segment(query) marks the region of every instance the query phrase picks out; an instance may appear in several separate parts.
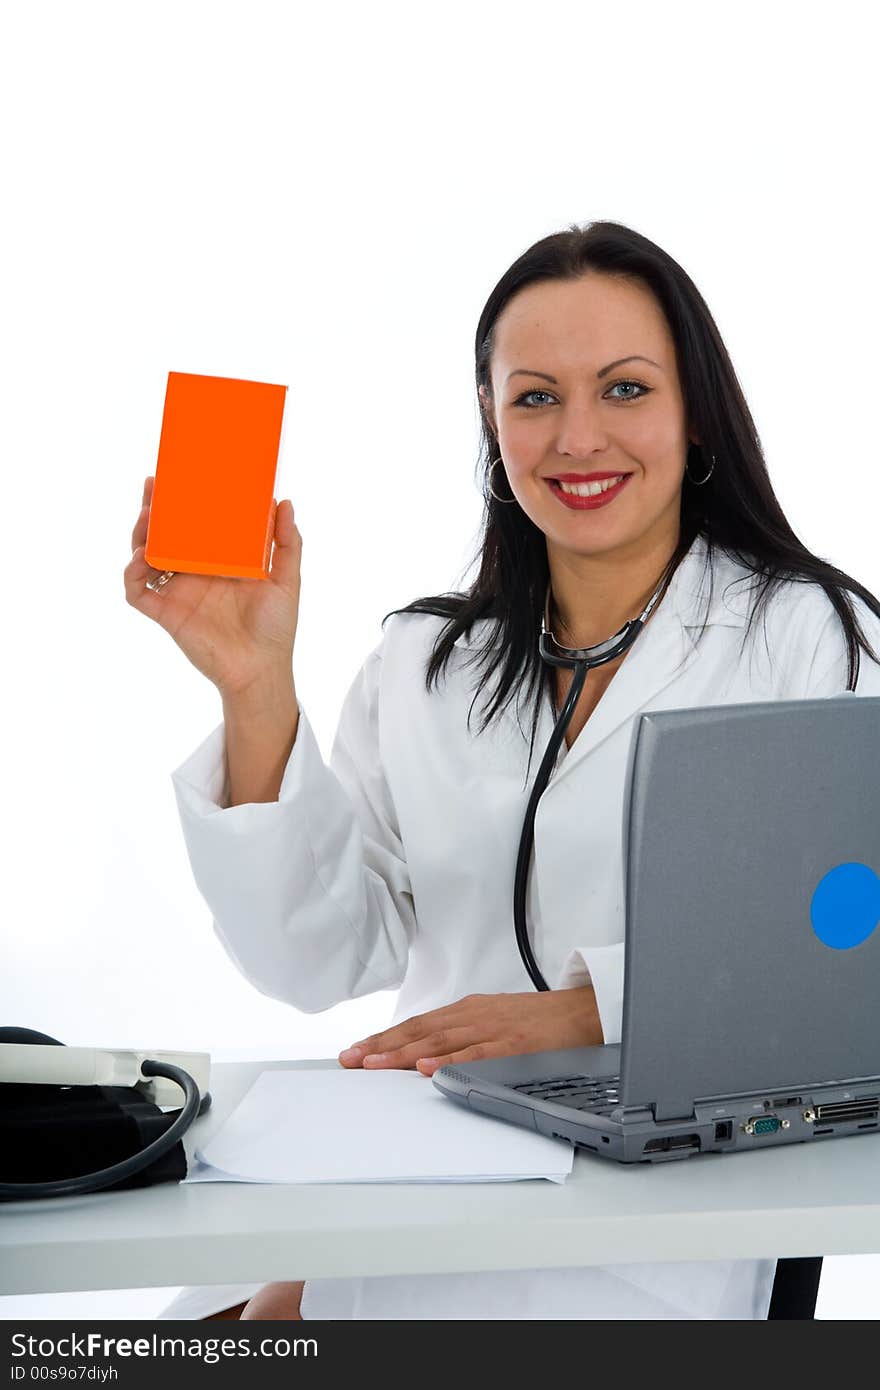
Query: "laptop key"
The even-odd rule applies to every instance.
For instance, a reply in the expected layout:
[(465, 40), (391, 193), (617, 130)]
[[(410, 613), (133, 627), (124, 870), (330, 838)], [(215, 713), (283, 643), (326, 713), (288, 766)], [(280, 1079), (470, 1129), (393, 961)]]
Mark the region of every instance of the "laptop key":
[(605, 1097), (598, 1097), (590, 1098), (564, 1096), (557, 1098), (546, 1097), (548, 1100), (552, 1099), (554, 1103), (580, 1111), (599, 1114), (609, 1114), (618, 1107), (616, 1100), (610, 1101)]
[(511, 1088), (527, 1094), (534, 1099), (541, 1099), (585, 1112), (600, 1114), (610, 1114), (619, 1104), (618, 1084), (619, 1076), (595, 1078), (582, 1075), (574, 1077), (550, 1079), (543, 1083), (527, 1083)]
[(576, 1074), (568, 1077), (537, 1078), (530, 1081), (511, 1088), (524, 1091), (532, 1088), (537, 1088), (586, 1082), (593, 1079), (581, 1074)]
[(564, 1078), (552, 1078), (542, 1081), (534, 1081), (517, 1085), (510, 1088), (525, 1094), (548, 1098), (553, 1094), (558, 1094), (566, 1090), (572, 1092), (577, 1091), (616, 1092), (619, 1075), (615, 1076), (595, 1078), (584, 1075), (578, 1075)]

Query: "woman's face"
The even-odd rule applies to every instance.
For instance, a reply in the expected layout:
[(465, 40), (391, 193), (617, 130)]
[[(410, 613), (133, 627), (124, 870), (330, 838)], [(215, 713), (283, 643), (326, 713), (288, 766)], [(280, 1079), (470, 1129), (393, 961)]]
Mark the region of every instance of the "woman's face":
[[(588, 272), (576, 281), (551, 281), (527, 286), (509, 302), (497, 320), (491, 375), (494, 399), (481, 386), (480, 399), (496, 434), (512, 494), (536, 526), (545, 533), (550, 554), (633, 556), (655, 544), (674, 548), (679, 535), (680, 497), (689, 439), (672, 335), (658, 301), (641, 282), (623, 281), (601, 273)], [(569, 473), (588, 477), (593, 474), (627, 474), (623, 485), (602, 505), (589, 509), (569, 509), (547, 479)], [(503, 492), (499, 466), (490, 475), (495, 492)], [(652, 360), (626, 360), (636, 355)]]

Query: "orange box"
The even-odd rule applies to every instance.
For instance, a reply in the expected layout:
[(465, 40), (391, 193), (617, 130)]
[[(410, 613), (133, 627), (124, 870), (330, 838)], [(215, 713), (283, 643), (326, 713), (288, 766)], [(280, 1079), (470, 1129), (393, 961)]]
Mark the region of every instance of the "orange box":
[(268, 578), (272, 539), (272, 505), (281, 446), (287, 386), (239, 379), (169, 372), (145, 549), (146, 562), (156, 569), (249, 578)]

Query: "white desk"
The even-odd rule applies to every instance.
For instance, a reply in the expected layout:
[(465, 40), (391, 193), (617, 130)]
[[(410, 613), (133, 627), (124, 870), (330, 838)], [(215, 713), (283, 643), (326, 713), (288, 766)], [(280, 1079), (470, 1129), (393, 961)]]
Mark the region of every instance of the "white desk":
[[(578, 1151), (568, 1181), (418, 1185), (349, 1185), (163, 1184), (142, 1189), (0, 1204), (0, 1294), (420, 1273), (555, 1267), (649, 1261), (856, 1254), (880, 1252), (880, 1139), (875, 1134), (734, 1155), (707, 1155), (655, 1165), (621, 1165)], [(232, 1063), (212, 1066), (212, 1108), (190, 1128), (184, 1142), (188, 1154), (217, 1128), (258, 1072), (269, 1067), (339, 1066), (336, 1060)]]

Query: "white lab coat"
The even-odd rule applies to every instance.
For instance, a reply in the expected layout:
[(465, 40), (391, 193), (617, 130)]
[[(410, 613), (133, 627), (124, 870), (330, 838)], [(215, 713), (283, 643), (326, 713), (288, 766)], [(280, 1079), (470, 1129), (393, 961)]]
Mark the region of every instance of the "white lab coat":
[[(390, 1024), (451, 1003), (468, 994), (524, 991), (532, 988), (515, 943), (512, 914), (514, 867), (528, 795), (555, 722), (548, 701), (542, 708), (528, 788), (524, 787), (531, 714), (523, 703), (520, 730), (513, 701), (484, 734), (476, 732), (486, 690), (475, 701), (470, 733), (466, 723), (478, 673), (464, 659), (491, 636), (487, 619), (459, 639), (445, 680), (429, 694), (424, 685), (425, 664), (444, 619), (430, 615), (392, 615), (345, 697), (328, 768), (301, 702), (298, 731), (276, 802), (227, 807), (222, 723), (171, 776), (196, 885), (213, 913), (215, 933), (237, 967), (258, 990), (309, 1014), (380, 989), (400, 989)], [(535, 955), (551, 988), (593, 983), (606, 1043), (620, 1042), (622, 1014), (624, 906), (622, 835), (625, 769), (635, 715), (644, 710), (835, 695), (846, 691), (846, 650), (837, 614), (819, 586), (790, 582), (771, 601), (765, 628), (759, 618), (741, 654), (754, 576), (726, 555), (717, 556), (713, 601), (706, 612), (705, 542), (699, 537), (677, 570), (666, 594), (569, 751), (564, 742), (538, 811), (526, 914)], [(758, 1319), (766, 1317), (776, 1262), (729, 1260), (465, 1274), (309, 1280), (301, 1312), (308, 1319), (620, 1319), (641, 1318)], [(185, 1289), (160, 1316), (199, 1318), (251, 1296), (260, 1284)], [(880, 668), (862, 652), (858, 694), (880, 694)], [(867, 637), (880, 654), (880, 621), (856, 598)], [(288, 1279), (299, 1277), (293, 1249)]]

